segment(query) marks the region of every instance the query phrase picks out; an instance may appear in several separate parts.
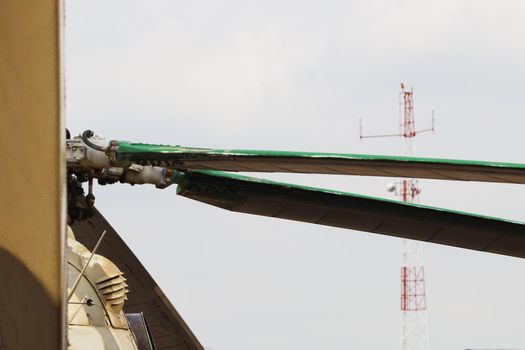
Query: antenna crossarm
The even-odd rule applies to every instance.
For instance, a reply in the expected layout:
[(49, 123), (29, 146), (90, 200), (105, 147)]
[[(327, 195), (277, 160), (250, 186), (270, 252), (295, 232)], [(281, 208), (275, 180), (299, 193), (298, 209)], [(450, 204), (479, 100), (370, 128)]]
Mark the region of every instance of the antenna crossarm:
[(382, 134), (378, 135), (361, 135), (360, 138), (375, 138), (392, 137), (396, 137), (405, 136), (402, 134)]

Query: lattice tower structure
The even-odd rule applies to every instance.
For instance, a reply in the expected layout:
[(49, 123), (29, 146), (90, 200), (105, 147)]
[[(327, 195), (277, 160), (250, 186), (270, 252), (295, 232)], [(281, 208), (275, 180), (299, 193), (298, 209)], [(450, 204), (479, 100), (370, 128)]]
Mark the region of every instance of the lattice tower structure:
[[(402, 313), (401, 350), (430, 350), (430, 345), (428, 331), (427, 306), (424, 268), (421, 245), (418, 241), (403, 239), (402, 244), (402, 262), (400, 278), (401, 282), (400, 304)], [(413, 90), (407, 91), (401, 83), (400, 104), (401, 133), (404, 140), (404, 152), (406, 156), (414, 156), (414, 140), (418, 133), (415, 126)], [(421, 189), (416, 179), (402, 179), (396, 187), (396, 192), (401, 198), (403, 202), (414, 203), (419, 203), (419, 196)]]
[[(402, 350), (430, 350), (430, 345), (428, 333), (427, 308), (425, 278), (421, 247), (418, 241), (403, 239), (402, 246), (401, 284), (400, 303), (402, 315), (401, 344)], [(432, 128), (416, 130), (414, 108), (413, 90), (405, 90), (405, 85), (401, 84), (399, 107), (399, 132), (395, 134), (364, 135), (361, 120), (360, 124), (360, 140), (367, 138), (400, 137), (404, 142), (404, 155), (409, 156), (414, 156), (414, 139), (420, 133), (434, 131), (434, 116), (432, 112)], [(417, 179), (403, 179), (388, 187), (388, 190), (395, 193), (403, 202), (412, 203), (419, 203), (419, 196), (421, 189)]]

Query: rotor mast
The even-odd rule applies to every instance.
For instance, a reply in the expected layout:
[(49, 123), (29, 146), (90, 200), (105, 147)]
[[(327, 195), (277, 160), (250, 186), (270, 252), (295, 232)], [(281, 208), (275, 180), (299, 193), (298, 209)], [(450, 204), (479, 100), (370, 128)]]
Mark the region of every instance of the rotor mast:
[[(402, 244), (402, 262), (400, 278), (401, 282), (400, 304), (402, 316), (401, 335), (401, 350), (430, 350), (428, 333), (426, 291), (423, 260), (421, 247), (418, 241), (403, 239)], [(371, 135), (364, 135), (362, 125), (360, 121), (360, 139), (390, 137), (402, 137), (404, 141), (404, 156), (414, 156), (414, 139), (418, 133), (434, 131), (434, 116), (432, 112), (432, 127), (427, 129), (416, 130), (414, 108), (413, 89), (407, 90), (402, 82), (399, 97), (399, 132), (395, 134)], [(392, 192), (404, 202), (409, 203), (419, 203), (419, 196), (421, 189), (417, 179), (402, 179), (393, 184), (389, 184), (387, 191)]]

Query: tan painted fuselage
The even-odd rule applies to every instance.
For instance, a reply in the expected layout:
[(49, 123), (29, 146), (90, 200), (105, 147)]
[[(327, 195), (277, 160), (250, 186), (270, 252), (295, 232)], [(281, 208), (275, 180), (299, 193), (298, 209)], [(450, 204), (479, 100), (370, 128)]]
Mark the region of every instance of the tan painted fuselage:
[[(67, 282), (69, 299), (67, 310), (68, 334), (68, 350), (138, 350), (134, 335), (130, 329), (123, 309), (128, 291), (126, 281), (122, 273), (115, 264), (101, 255), (93, 254), (84, 246), (75, 239), (73, 233), (69, 228), (67, 243)], [(84, 272), (75, 288), (76, 281), (85, 267)]]
[(14, 350), (25, 349), (54, 350), (65, 348), (64, 258), (65, 226), (65, 168), (63, 154), (65, 131), (62, 121), (61, 28), (61, 0), (1, 0), (0, 5), (0, 163), (2, 167), (0, 174), (0, 322), (0, 349)]

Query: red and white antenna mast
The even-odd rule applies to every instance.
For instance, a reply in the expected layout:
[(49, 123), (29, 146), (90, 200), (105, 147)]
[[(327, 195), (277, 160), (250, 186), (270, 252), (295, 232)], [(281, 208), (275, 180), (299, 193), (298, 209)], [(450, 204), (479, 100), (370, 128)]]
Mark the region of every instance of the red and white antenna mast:
[[(402, 246), (401, 289), (400, 303), (402, 315), (402, 335), (401, 346), (402, 350), (429, 350), (430, 346), (428, 334), (426, 293), (423, 261), (421, 247), (418, 241), (403, 239)], [(401, 83), (399, 123), (399, 133), (395, 134), (371, 135), (363, 135), (363, 128), (360, 120), (360, 138), (399, 137), (404, 138), (404, 152), (406, 156), (414, 156), (414, 139), (418, 133), (434, 131), (434, 116), (432, 112), (432, 127), (428, 129), (416, 130), (413, 97), (413, 90), (407, 91)], [(387, 185), (387, 190), (393, 193), (407, 203), (419, 203), (419, 196), (421, 189), (416, 179), (403, 179)]]

